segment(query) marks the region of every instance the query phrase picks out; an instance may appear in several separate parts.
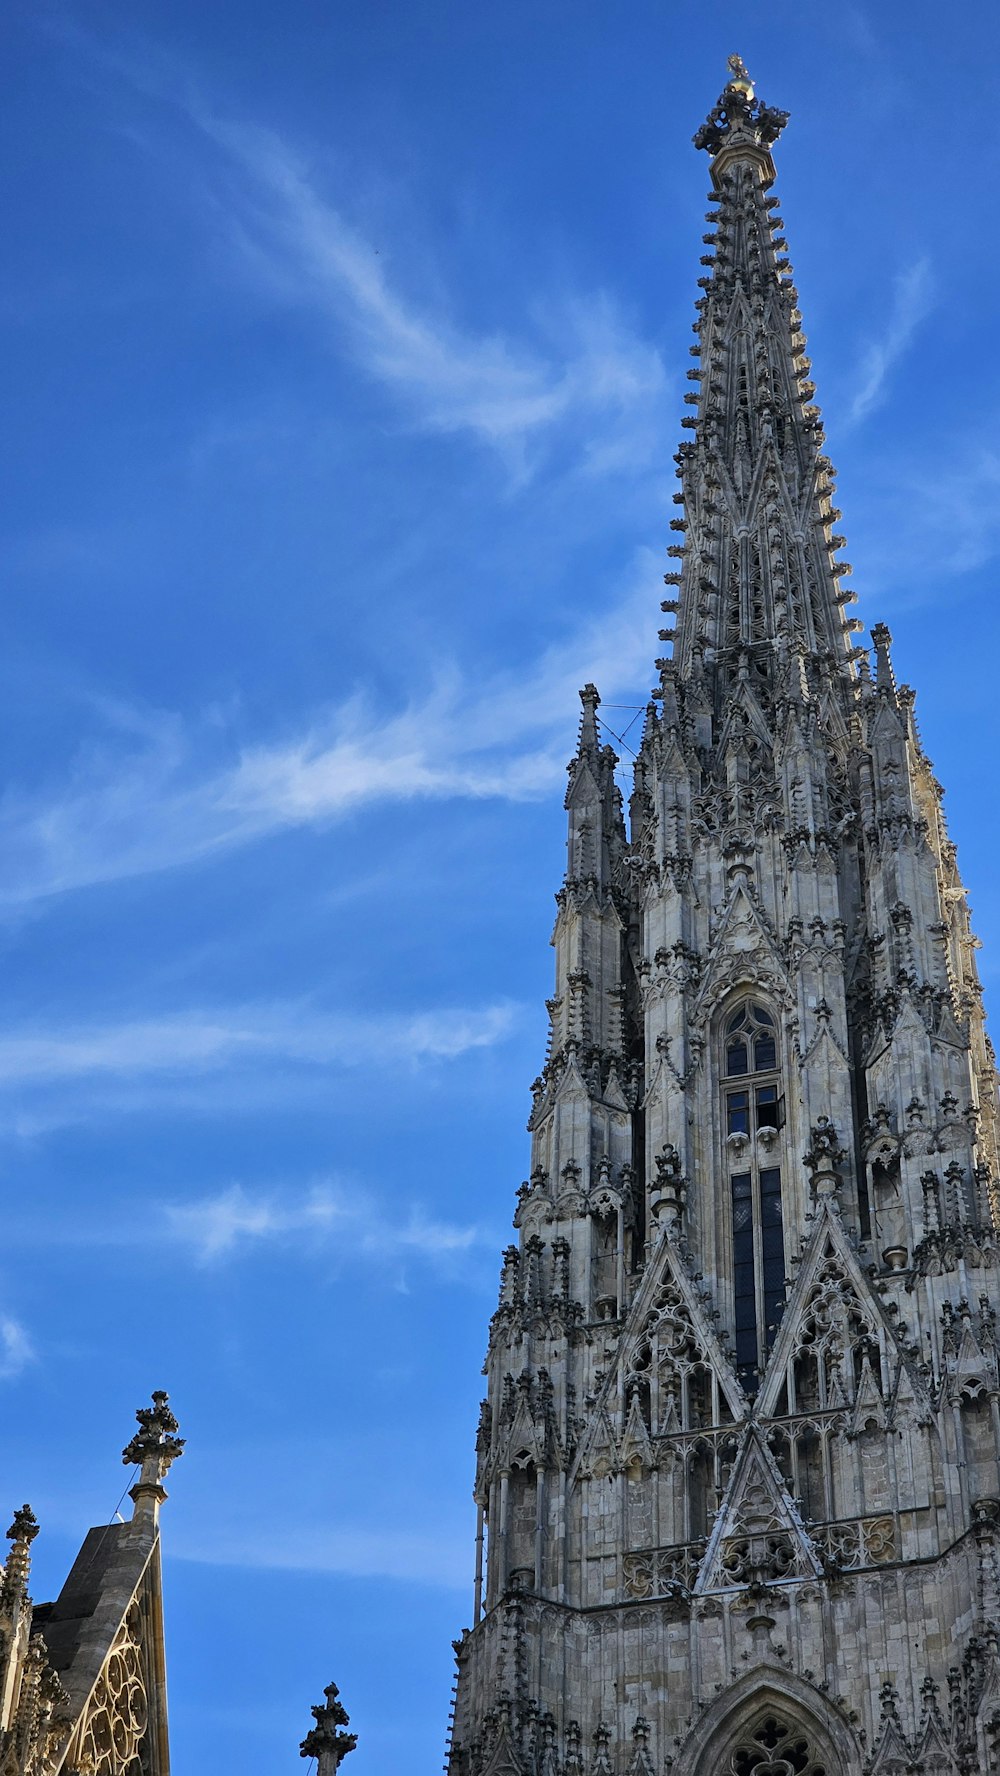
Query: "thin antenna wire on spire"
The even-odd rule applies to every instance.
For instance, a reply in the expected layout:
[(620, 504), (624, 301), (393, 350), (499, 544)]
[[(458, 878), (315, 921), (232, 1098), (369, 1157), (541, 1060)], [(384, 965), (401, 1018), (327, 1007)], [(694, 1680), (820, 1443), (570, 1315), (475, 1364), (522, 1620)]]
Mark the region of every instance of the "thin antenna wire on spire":
[[(626, 742), (624, 736), (617, 733), (598, 715), (597, 719), (599, 726), (628, 751), (633, 758), (637, 759), (638, 755)], [(635, 723), (639, 715), (642, 711), (641, 706), (630, 723), (625, 728), (624, 733), (627, 734)], [(611, 705), (610, 707), (619, 707)]]

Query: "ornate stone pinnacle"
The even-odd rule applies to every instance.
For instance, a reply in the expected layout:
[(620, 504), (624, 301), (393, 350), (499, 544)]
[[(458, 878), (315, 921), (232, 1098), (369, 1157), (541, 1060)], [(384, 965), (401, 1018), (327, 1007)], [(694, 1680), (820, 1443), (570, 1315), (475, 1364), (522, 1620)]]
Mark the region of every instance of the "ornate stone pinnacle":
[(152, 1393), (152, 1406), (137, 1409), (135, 1416), (140, 1428), (122, 1453), (123, 1463), (128, 1466), (143, 1464), (153, 1456), (161, 1465), (161, 1477), (183, 1450), (185, 1440), (177, 1436), (178, 1422), (169, 1408), (167, 1392), (159, 1390)]
[(125, 1466), (142, 1465), (139, 1481), (129, 1490), (135, 1506), (134, 1518), (151, 1517), (155, 1523), (159, 1505), (167, 1496), (161, 1482), (172, 1464), (183, 1452), (185, 1440), (177, 1436), (178, 1422), (169, 1408), (167, 1392), (157, 1390), (152, 1393), (152, 1406), (137, 1409), (135, 1417), (141, 1428), (122, 1451), (122, 1459)]
[(0, 1571), (2, 1578), (0, 1593), (6, 1607), (10, 1607), (16, 1599), (25, 1595), (30, 1568), (30, 1545), (38, 1533), (38, 1525), (31, 1507), (26, 1504), (15, 1512), (14, 1518), (6, 1537), (12, 1544), (6, 1564)]
[(318, 1776), (333, 1776), (345, 1756), (357, 1746), (357, 1735), (340, 1731), (349, 1724), (349, 1715), (340, 1700), (338, 1686), (332, 1682), (324, 1691), (325, 1703), (313, 1706), (311, 1711), (316, 1723), (300, 1744), (300, 1756), (316, 1757), (318, 1766)]
[(751, 148), (766, 153), (788, 121), (788, 113), (762, 104), (756, 98), (754, 87), (742, 58), (733, 54), (728, 59), (730, 78), (717, 103), (693, 139), (696, 148), (703, 149), (715, 157), (725, 148)]
[(597, 710), (601, 700), (595, 685), (588, 682), (579, 692), (582, 707), (578, 743), (578, 753), (596, 753), (599, 743)]
[(6, 1534), (8, 1540), (15, 1543), (31, 1544), (39, 1532), (39, 1526), (30, 1505), (26, 1504), (15, 1512), (14, 1519)]

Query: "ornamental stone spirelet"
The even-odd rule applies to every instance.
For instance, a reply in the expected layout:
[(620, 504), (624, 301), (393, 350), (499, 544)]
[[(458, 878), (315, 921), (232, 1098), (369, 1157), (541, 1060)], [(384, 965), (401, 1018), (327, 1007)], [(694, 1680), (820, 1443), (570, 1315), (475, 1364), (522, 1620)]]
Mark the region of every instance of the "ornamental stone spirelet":
[(178, 1436), (178, 1422), (169, 1407), (167, 1393), (158, 1389), (152, 1393), (152, 1406), (137, 1409), (135, 1416), (140, 1428), (123, 1450), (122, 1459), (124, 1466), (141, 1466), (140, 1480), (128, 1492), (134, 1503), (133, 1521), (151, 1520), (155, 1527), (159, 1506), (167, 1497), (162, 1481), (172, 1464), (183, 1452), (185, 1440)]
[(12, 1524), (7, 1532), (7, 1538), (12, 1544), (2, 1575), (0, 1591), (8, 1608), (17, 1596), (23, 1595), (26, 1589), (30, 1565), (30, 1547), (39, 1531), (38, 1523), (30, 1506), (26, 1504), (15, 1512)]
[(317, 1776), (333, 1776), (345, 1756), (357, 1746), (357, 1735), (339, 1730), (349, 1725), (349, 1715), (339, 1699), (339, 1688), (334, 1682), (324, 1690), (325, 1704), (313, 1705), (312, 1712), (316, 1723), (301, 1742), (299, 1754), (303, 1757), (315, 1757), (317, 1761)]

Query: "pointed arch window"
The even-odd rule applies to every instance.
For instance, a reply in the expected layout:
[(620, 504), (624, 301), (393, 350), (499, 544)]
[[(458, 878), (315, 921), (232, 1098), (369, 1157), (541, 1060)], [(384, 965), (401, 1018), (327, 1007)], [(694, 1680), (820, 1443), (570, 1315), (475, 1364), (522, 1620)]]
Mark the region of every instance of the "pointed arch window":
[(767, 1717), (743, 1735), (724, 1766), (726, 1776), (833, 1776), (828, 1764), (817, 1755), (817, 1750), (806, 1733), (784, 1717), (774, 1714)]
[(724, 1134), (728, 1163), (731, 1211), (735, 1336), (738, 1370), (744, 1389), (755, 1392), (760, 1368), (783, 1313), (785, 1269), (780, 1168), (778, 1146), (785, 1113), (775, 1017), (762, 1005), (750, 999), (731, 1012), (724, 1023), (722, 1060)]

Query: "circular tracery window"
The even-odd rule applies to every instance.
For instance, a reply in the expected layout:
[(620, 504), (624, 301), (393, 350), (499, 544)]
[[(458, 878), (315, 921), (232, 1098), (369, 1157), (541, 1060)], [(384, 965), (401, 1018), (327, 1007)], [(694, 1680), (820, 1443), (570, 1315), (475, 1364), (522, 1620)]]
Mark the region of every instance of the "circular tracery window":
[(807, 1736), (801, 1729), (773, 1715), (767, 1717), (741, 1740), (724, 1767), (724, 1776), (828, 1776), (828, 1768), (817, 1756)]

